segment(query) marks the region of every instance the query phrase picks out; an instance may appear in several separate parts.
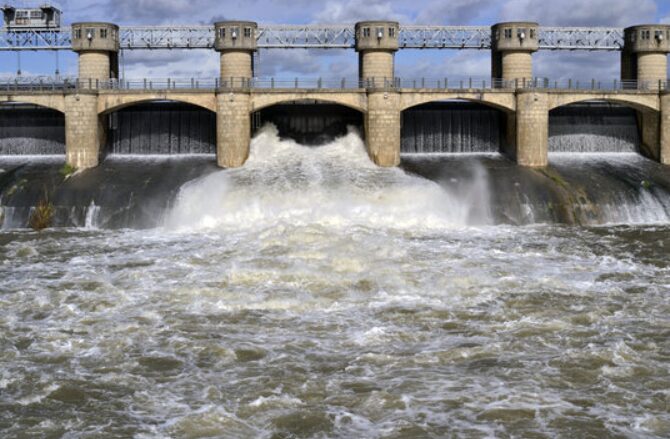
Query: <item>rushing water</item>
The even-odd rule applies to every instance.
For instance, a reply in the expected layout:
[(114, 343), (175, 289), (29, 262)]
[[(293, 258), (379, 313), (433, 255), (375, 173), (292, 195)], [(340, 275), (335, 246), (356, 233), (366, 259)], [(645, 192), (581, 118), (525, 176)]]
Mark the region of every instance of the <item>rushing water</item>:
[[(103, 211), (88, 203), (84, 229), (7, 230), (0, 233), (0, 431), (3, 437), (267, 438), (578, 437), (667, 437), (670, 433), (670, 262), (670, 233), (660, 191), (649, 206), (657, 210), (656, 225), (563, 226), (549, 223), (523, 226), (499, 225), (490, 200), (496, 191), (484, 166), (476, 165), (453, 187), (397, 169), (382, 169), (371, 165), (355, 133), (316, 149), (278, 140), (275, 132), (268, 128), (253, 140), (251, 157), (243, 169), (212, 172), (185, 184), (159, 227), (146, 230), (95, 229)], [(421, 167), (427, 176), (434, 165), (412, 158), (406, 169)], [(560, 168), (570, 169), (572, 159), (554, 158)]]

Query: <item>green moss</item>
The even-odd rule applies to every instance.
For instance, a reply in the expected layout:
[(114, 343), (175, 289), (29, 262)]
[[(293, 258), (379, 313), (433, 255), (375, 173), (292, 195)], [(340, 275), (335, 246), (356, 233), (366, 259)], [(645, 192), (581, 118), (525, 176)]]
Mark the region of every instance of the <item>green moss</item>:
[(65, 163), (59, 172), (64, 178), (68, 178), (69, 177), (77, 171), (77, 168), (73, 166), (68, 163)]

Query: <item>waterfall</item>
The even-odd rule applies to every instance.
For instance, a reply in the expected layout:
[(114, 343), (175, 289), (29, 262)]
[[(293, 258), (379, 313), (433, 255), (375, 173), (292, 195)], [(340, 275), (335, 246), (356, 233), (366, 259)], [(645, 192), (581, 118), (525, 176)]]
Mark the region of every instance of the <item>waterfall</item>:
[(575, 104), (550, 111), (549, 136), (549, 152), (585, 152), (592, 153), (615, 152), (635, 152), (639, 150), (640, 138), (635, 110), (625, 107), (613, 104), (595, 102)]
[(190, 105), (172, 102), (153, 102), (155, 103), (142, 104), (122, 109), (108, 116), (109, 129), (107, 139), (107, 151), (111, 154), (145, 155), (152, 154), (164, 155), (173, 154), (211, 154), (215, 152), (216, 138), (216, 116), (213, 112)]
[(0, 155), (65, 155), (65, 124), (63, 115), (53, 110), (27, 105), (1, 105), (0, 110)]
[(424, 105), (404, 111), (402, 117), (402, 125), (401, 152), (406, 153), (493, 153), (501, 151), (504, 135), (504, 114), (497, 110), (483, 105), (464, 102), (441, 102)]

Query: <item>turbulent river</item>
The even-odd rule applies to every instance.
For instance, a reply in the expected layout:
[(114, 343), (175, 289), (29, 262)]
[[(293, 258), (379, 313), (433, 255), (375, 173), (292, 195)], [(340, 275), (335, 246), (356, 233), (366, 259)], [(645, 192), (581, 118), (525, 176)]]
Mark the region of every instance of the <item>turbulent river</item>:
[(268, 128), (254, 139), (249, 163), (237, 170), (213, 171), (184, 185), (156, 227), (142, 230), (97, 228), (93, 212), (81, 228), (54, 228), (41, 233), (6, 227), (0, 234), (0, 431), (2, 437), (266, 438), (617, 437), (667, 437), (670, 433), (670, 230), (664, 204), (652, 197), (626, 207), (631, 212), (609, 216), (611, 224), (560, 225), (547, 221), (526, 221), (525, 225), (501, 224), (490, 200), (495, 187), (476, 166), (469, 181), (454, 190), (402, 169), (380, 169), (371, 164), (355, 133), (315, 149), (280, 140)]

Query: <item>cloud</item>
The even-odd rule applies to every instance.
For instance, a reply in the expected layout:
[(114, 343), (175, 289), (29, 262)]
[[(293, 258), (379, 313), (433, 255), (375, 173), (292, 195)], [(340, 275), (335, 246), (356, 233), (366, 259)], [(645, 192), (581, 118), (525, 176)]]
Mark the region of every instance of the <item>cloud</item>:
[(318, 77), (322, 67), (320, 59), (312, 54), (310, 50), (300, 49), (291, 50), (275, 49), (273, 50), (263, 50), (260, 52), (258, 65), (256, 69), (256, 75), (266, 77), (292, 77), (296, 75), (306, 77)]
[(362, 1), (360, 0), (348, 0), (344, 1), (329, 1), (322, 10), (314, 15), (314, 22), (319, 23), (352, 23), (363, 20), (391, 20), (403, 22), (410, 21), (409, 17), (399, 12), (393, 6), (391, 1), (373, 0)]
[(125, 73), (125, 79), (162, 78), (215, 78), (219, 76), (220, 63), (219, 54), (213, 51), (199, 50), (172, 50), (168, 51), (155, 51), (148, 54), (144, 51), (125, 51), (120, 60), (120, 70)]
[(541, 51), (533, 55), (534, 71), (534, 77), (547, 78), (553, 81), (564, 81), (570, 79), (588, 82), (594, 79), (607, 82), (620, 79), (620, 52), (553, 52)]
[(487, 9), (495, 5), (495, 1), (491, 0), (453, 0), (449, 1), (440, 0), (436, 1), (431, 1), (427, 6), (422, 6), (415, 21), (419, 24), (449, 24), (460, 25), (467, 24), (479, 16)]
[(655, 21), (657, 9), (656, 3), (652, 0), (565, 0), (561, 1), (529, 0), (510, 0), (502, 8), (500, 15), (501, 21), (531, 20), (547, 26), (624, 26)]
[(439, 56), (435, 56), (428, 52), (412, 51), (415, 53), (402, 53), (396, 57), (396, 75), (401, 78), (408, 79), (418, 79), (423, 78), (435, 80), (447, 78), (452, 81), (466, 80), (470, 77), (480, 79), (490, 78), (491, 70), (490, 53), (486, 51), (442, 51)]

